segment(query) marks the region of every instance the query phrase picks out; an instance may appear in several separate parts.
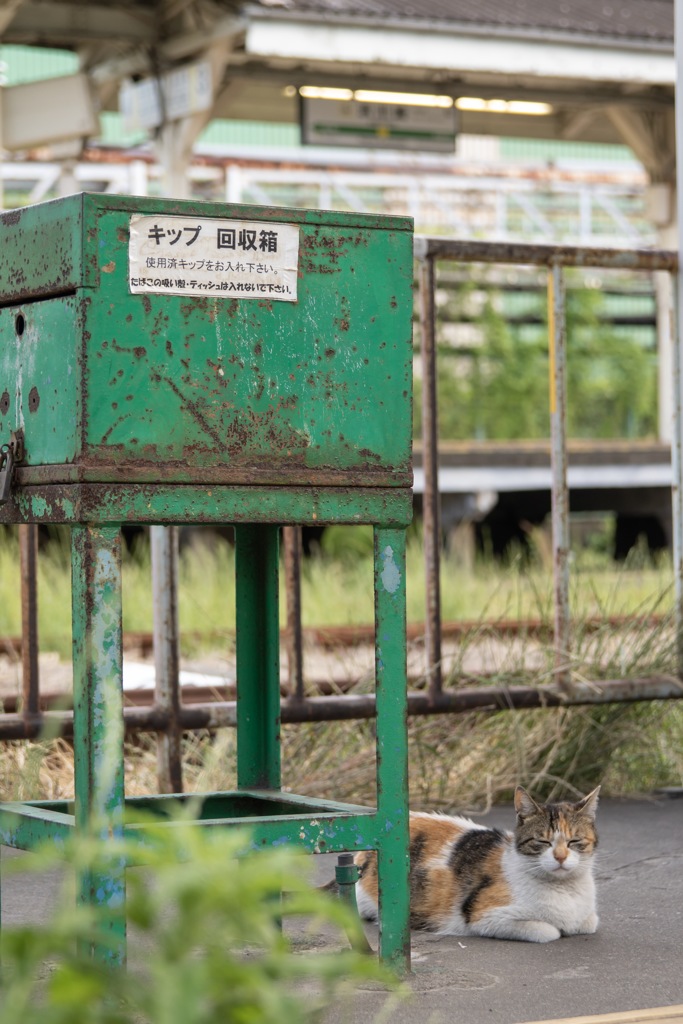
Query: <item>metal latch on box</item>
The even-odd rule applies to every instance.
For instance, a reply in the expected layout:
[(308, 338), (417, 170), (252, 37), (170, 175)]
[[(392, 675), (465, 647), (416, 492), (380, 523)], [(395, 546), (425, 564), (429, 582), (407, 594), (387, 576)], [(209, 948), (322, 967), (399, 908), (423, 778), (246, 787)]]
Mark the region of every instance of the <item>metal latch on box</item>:
[(24, 456), (24, 439), (23, 430), (12, 432), (10, 442), (0, 445), (0, 504), (6, 503), (10, 496), (14, 473), (14, 469), (17, 463), (21, 462)]

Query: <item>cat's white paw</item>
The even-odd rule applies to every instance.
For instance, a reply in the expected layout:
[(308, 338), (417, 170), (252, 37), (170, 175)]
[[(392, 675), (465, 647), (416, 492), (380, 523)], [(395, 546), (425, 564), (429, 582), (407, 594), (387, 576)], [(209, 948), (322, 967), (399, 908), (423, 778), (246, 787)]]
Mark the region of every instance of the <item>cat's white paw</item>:
[(583, 920), (570, 928), (562, 928), (562, 934), (566, 936), (581, 934), (594, 934), (597, 930), (599, 921), (597, 913), (593, 912)]
[(547, 943), (558, 939), (562, 936), (560, 930), (553, 925), (543, 921), (530, 919), (526, 920), (506, 916), (495, 919), (491, 914), (486, 924), (481, 923), (471, 929), (471, 933), (494, 938), (542, 943)]
[(530, 941), (541, 943), (547, 943), (558, 939), (562, 936), (560, 930), (553, 925), (540, 921), (526, 921), (520, 923), (520, 938)]

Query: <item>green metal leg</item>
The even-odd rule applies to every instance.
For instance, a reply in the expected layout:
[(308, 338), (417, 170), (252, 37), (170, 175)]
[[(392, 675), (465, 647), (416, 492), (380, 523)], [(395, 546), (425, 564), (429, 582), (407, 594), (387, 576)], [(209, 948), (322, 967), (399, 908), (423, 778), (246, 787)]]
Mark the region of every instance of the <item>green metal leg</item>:
[[(95, 835), (105, 839), (122, 836), (124, 808), (121, 588), (121, 539), (118, 527), (78, 526), (72, 527), (72, 567), (75, 787), (75, 817), (77, 833)], [(87, 871), (80, 880), (79, 899), (83, 903), (111, 908), (113, 915), (103, 926), (106, 932), (106, 944), (90, 946), (91, 955), (115, 965), (125, 962), (125, 918), (119, 913), (125, 898), (125, 869), (122, 862), (112, 860), (100, 871)]]
[(279, 561), (278, 527), (269, 525), (243, 525), (235, 528), (236, 547), (237, 715), (237, 763), (238, 787), (245, 788), (279, 789), (281, 782), (280, 738), (279, 647), (279, 595), (278, 591)]
[(409, 896), (408, 879), (409, 863), (407, 721), (406, 613), (405, 588), (405, 534), (404, 530), (375, 528), (375, 595), (377, 742), (377, 806), (378, 828), (381, 838), (378, 848), (380, 957), (402, 973), (410, 970)]

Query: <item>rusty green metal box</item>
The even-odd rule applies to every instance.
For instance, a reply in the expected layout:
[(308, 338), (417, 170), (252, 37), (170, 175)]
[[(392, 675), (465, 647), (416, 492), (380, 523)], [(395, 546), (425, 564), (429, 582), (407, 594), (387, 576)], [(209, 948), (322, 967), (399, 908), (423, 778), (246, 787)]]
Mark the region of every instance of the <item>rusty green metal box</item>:
[(0, 442), (18, 430), (24, 431), (24, 455), (16, 476), (20, 486), (84, 483), (236, 485), (405, 488), (411, 486), (412, 266), (412, 222), (402, 218), (84, 194), (1, 214), (0, 229)]
[[(74, 810), (63, 804), (11, 804), (0, 807), (0, 843), (29, 849), (39, 841), (95, 828), (104, 836), (123, 836), (126, 807), (123, 764), (121, 525), (125, 523), (223, 522), (236, 528), (237, 792), (209, 796), (196, 827), (242, 826), (247, 812), (256, 844), (295, 842), (312, 851), (377, 849), (380, 899), (380, 954), (402, 968), (409, 962), (405, 529), (411, 517), (412, 225), (408, 219), (84, 194), (0, 215), (0, 523), (63, 522), (71, 524), (74, 673)], [(369, 522), (374, 528), (377, 809), (281, 795), (278, 573), (279, 523)], [(114, 908), (125, 898), (125, 866), (118, 853), (113, 864), (80, 878), (79, 901)], [(113, 912), (104, 921), (111, 942), (92, 952), (122, 963), (125, 919)], [(164, 795), (153, 802), (158, 814), (176, 798)], [(144, 822), (133, 827), (144, 843)]]

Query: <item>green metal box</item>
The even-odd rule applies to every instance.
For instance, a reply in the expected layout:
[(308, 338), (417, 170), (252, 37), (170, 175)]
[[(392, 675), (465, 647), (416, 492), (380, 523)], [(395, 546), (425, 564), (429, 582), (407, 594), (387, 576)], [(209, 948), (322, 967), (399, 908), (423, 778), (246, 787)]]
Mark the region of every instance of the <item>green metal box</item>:
[(204, 483), (276, 486), (411, 487), (412, 225), (410, 219), (89, 194), (82, 194), (2, 214), (0, 225), (0, 444), (18, 430), (24, 431), (24, 455), (16, 477), (21, 486), (78, 483)]
[[(406, 733), (405, 529), (411, 518), (412, 224), (408, 219), (84, 194), (0, 215), (0, 523), (65, 522), (71, 524), (74, 688), (74, 803), (10, 804), (0, 808), (0, 844), (26, 848), (94, 828), (104, 836), (123, 837), (125, 812), (147, 809), (168, 820), (175, 796), (125, 802), (123, 760), (121, 526), (126, 523), (218, 522), (234, 525), (238, 695), (232, 720), (237, 728), (237, 792), (206, 795), (196, 827), (244, 826), (246, 815), (256, 846), (293, 842), (313, 851), (376, 849), (380, 897), (380, 955), (404, 969), (409, 961), (407, 754)], [(374, 526), (377, 808), (364, 808), (281, 793), (280, 763), (279, 524), (366, 522)], [(119, 907), (125, 895), (125, 865), (118, 854), (107, 867), (79, 878), (79, 900), (86, 904)], [(122, 964), (126, 921), (114, 912), (103, 922), (111, 941), (91, 953)], [(145, 843), (145, 822), (134, 817), (128, 831)]]

